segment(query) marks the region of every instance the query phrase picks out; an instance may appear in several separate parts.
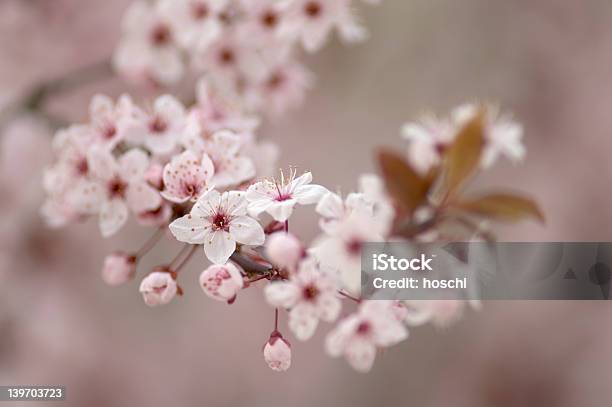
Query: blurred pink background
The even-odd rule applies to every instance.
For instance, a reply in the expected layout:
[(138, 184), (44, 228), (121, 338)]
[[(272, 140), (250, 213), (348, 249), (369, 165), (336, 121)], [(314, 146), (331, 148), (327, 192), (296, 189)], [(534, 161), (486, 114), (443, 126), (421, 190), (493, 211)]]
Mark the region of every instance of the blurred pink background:
[[(263, 361), (261, 349), (272, 326), (272, 311), (264, 302), (260, 289), (246, 290), (232, 307), (207, 299), (196, 285), (200, 266), (194, 261), (183, 277), (186, 295), (163, 308), (146, 308), (137, 290), (137, 282), (115, 289), (104, 286), (99, 273), (104, 255), (115, 248), (134, 249), (150, 232), (133, 224), (117, 238), (102, 240), (93, 221), (54, 232), (44, 227), (37, 213), (41, 201), (40, 170), (50, 158), (50, 135), (26, 117), (7, 128), (0, 142), (0, 332), (0, 384), (66, 384), (68, 399), (56, 405), (85, 406), (171, 405), (328, 406), (408, 405), (423, 406), (609, 406), (609, 384), (612, 379), (612, 329), (607, 322), (612, 307), (602, 302), (487, 302), (479, 313), (470, 313), (456, 325), (443, 331), (428, 327), (413, 329), (409, 340), (379, 355), (371, 374), (357, 374), (342, 360), (330, 359), (323, 351), (324, 328), (307, 344), (293, 339), (293, 365), (285, 375), (270, 371)], [(525, 124), (528, 158), (522, 166), (502, 164), (481, 178), (479, 187), (495, 186), (526, 191), (540, 202), (548, 219), (545, 227), (528, 223), (500, 229), (501, 240), (610, 241), (612, 164), (608, 156), (612, 146), (612, 4), (606, 0), (517, 0), (510, 2), (482, 0), (385, 0), (380, 7), (359, 7), (372, 38), (362, 45), (346, 47), (334, 41), (320, 53), (306, 58), (318, 81), (303, 108), (263, 127), (258, 135), (278, 142), (282, 151), (280, 165), (312, 170), (316, 181), (334, 190), (351, 191), (359, 174), (374, 169), (372, 150), (382, 144), (404, 149), (398, 128), (427, 108), (443, 113), (461, 102), (477, 99), (499, 102)], [(123, 0), (2, 0), (0, 8), (0, 106), (36, 82), (108, 57), (117, 41), (121, 13), (129, 3)], [(101, 81), (51, 101), (50, 110), (75, 122), (85, 118), (88, 100), (98, 90), (114, 95), (135, 89), (116, 79)], [(302, 208), (290, 227), (307, 239), (317, 234), (315, 215)], [(179, 246), (168, 241), (148, 259), (150, 266), (170, 257)], [(20, 135), (11, 137), (10, 154), (6, 154), (9, 130)]]

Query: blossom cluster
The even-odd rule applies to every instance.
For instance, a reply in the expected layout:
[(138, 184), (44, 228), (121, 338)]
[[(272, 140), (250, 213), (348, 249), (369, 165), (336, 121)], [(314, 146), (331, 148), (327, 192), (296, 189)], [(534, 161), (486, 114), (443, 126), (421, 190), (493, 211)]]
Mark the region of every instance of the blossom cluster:
[(257, 141), (254, 133), (259, 122), (256, 118), (243, 114), (227, 103), (211, 88), (210, 84), (202, 80), (198, 86), (198, 101), (189, 109), (171, 95), (161, 95), (148, 107), (140, 107), (127, 95), (121, 96), (116, 102), (104, 95), (97, 95), (91, 100), (89, 121), (59, 130), (54, 138), (55, 162), (44, 174), (44, 185), (48, 198), (43, 207), (43, 215), (50, 225), (58, 226), (91, 216), (98, 216), (101, 235), (108, 237), (120, 231), (131, 213), (142, 225), (164, 225), (181, 205), (189, 201), (194, 201), (210, 187), (225, 188), (252, 180), (257, 175), (266, 175), (276, 159), (277, 151), (273, 144)]
[(205, 74), (229, 93), (235, 94), (251, 110), (278, 114), (301, 103), (305, 90), (311, 86), (313, 76), (300, 62), (300, 48), (312, 53), (322, 48), (332, 30), (337, 30), (341, 38), (348, 43), (365, 39), (367, 32), (359, 23), (351, 0), (158, 0), (154, 1), (136, 0), (125, 13), (122, 24), (122, 37), (113, 59), (116, 69), (129, 79), (161, 85), (174, 84), (188, 73)]
[[(271, 370), (286, 371), (291, 365), (292, 344), (279, 329), (279, 317), (286, 316), (289, 331), (299, 342), (311, 339), (322, 323), (335, 324), (325, 339), (325, 349), (331, 357), (343, 356), (356, 371), (370, 371), (378, 351), (407, 339), (409, 327), (429, 323), (443, 327), (459, 319), (468, 301), (364, 301), (360, 296), (360, 254), (366, 242), (446, 240), (489, 237), (480, 220), (515, 220), (525, 217), (543, 218), (538, 207), (526, 197), (500, 193), (474, 198), (464, 196), (464, 184), (479, 170), (489, 168), (501, 155), (518, 162), (524, 155), (521, 126), (494, 106), (467, 104), (453, 110), (447, 119), (431, 115), (403, 126), (402, 135), (408, 142), (405, 152), (381, 151), (377, 159), (382, 174), (361, 174), (358, 190), (343, 196), (313, 182), (312, 172), (298, 173), (294, 167), (273, 177), (278, 152), (275, 145), (256, 138), (260, 114), (277, 113), (300, 102), (311, 76), (298, 62), (300, 44), (309, 52), (321, 48), (333, 28), (348, 42), (362, 39), (366, 32), (357, 22), (350, 0), (136, 0), (125, 13), (122, 38), (113, 59), (116, 67), (122, 74), (164, 85), (179, 81), (188, 67), (204, 75), (197, 83), (195, 104), (188, 107), (171, 95), (161, 95), (150, 103), (138, 103), (125, 94), (116, 100), (97, 94), (90, 103), (88, 121), (58, 130), (53, 141), (55, 161), (43, 174), (47, 198), (41, 211), (48, 224), (57, 227), (94, 217), (104, 238), (116, 234), (132, 216), (140, 225), (155, 229), (151, 237), (136, 251), (120, 250), (107, 256), (102, 271), (103, 280), (114, 287), (136, 279), (140, 261), (167, 234), (185, 244), (175, 257), (155, 267), (140, 280), (139, 290), (147, 306), (164, 306), (183, 294), (184, 267), (199, 250), (207, 261), (195, 282), (210, 299), (233, 304), (244, 290), (261, 285), (264, 298), (274, 311), (274, 327), (263, 347), (263, 356)], [(294, 211), (307, 205), (319, 215), (320, 235), (308, 243), (288, 226)]]

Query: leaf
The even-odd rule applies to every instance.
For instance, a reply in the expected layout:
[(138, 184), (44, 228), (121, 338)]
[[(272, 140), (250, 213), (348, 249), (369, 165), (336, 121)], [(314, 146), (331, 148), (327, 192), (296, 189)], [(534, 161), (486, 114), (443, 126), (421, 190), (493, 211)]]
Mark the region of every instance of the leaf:
[(453, 206), (457, 208), (473, 214), (506, 221), (517, 221), (526, 218), (533, 218), (543, 223), (545, 222), (544, 215), (536, 203), (531, 199), (517, 195), (501, 193), (495, 193), (471, 200), (454, 203)]
[(481, 111), (462, 128), (454, 141), (446, 151), (444, 164), (445, 170), (445, 183), (448, 194), (454, 194), (476, 170), (479, 164), (482, 151), (484, 144), (484, 111)]
[(396, 200), (399, 205), (409, 213), (411, 213), (426, 200), (428, 191), (431, 183), (425, 179), (421, 178), (418, 174), (401, 155), (389, 150), (381, 149), (378, 153), (378, 160), (388, 193)]

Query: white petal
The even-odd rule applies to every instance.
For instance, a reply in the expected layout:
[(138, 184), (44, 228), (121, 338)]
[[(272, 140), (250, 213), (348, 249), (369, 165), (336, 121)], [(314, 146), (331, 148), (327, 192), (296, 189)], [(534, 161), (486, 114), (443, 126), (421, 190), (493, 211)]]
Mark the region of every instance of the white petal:
[(253, 218), (246, 216), (240, 216), (231, 220), (230, 227), (230, 234), (236, 241), (242, 244), (256, 246), (262, 245), (264, 243), (265, 237), (263, 229), (259, 223)]
[(318, 318), (312, 305), (302, 302), (292, 309), (289, 315), (289, 327), (298, 339), (304, 341), (310, 339), (313, 335), (318, 324)]
[[(287, 220), (291, 215), (294, 207), (297, 202), (293, 199), (289, 199), (284, 201), (277, 201), (270, 204), (266, 210), (276, 221), (283, 222)], [(251, 207), (248, 208), (251, 209)]]
[(126, 195), (126, 199), (131, 210), (136, 213), (139, 213), (159, 208), (162, 202), (159, 192), (144, 181), (130, 184)]
[(192, 214), (188, 214), (172, 222), (169, 226), (170, 231), (178, 241), (193, 244), (202, 244), (210, 240), (211, 232), (211, 225), (207, 218), (203, 219)]
[(267, 300), (269, 304), (276, 307), (289, 308), (293, 306), (298, 300), (300, 293), (300, 289), (295, 284), (288, 282), (274, 282), (267, 285), (264, 292)]
[(315, 210), (318, 213), (324, 217), (329, 218), (336, 219), (341, 218), (344, 214), (344, 205), (341, 198), (336, 194), (331, 192), (327, 192), (321, 199), (318, 203)]
[(368, 341), (364, 340), (354, 340), (350, 342), (345, 351), (347, 360), (352, 367), (356, 370), (363, 373), (367, 372), (372, 368), (376, 354), (376, 347)]
[(99, 222), (99, 226), (103, 237), (108, 237), (116, 233), (125, 223), (128, 217), (128, 208), (124, 201), (119, 199), (114, 199), (104, 203), (101, 208)]
[(297, 200), (297, 202), (303, 205), (312, 204), (317, 203), (328, 191), (325, 187), (318, 185), (302, 185), (304, 186), (297, 187), (292, 194), (293, 198)]
[(118, 160), (122, 178), (129, 180), (135, 180), (142, 179), (149, 165), (149, 159), (146, 153), (140, 149), (136, 148), (130, 150), (119, 158)]
[(338, 316), (341, 310), (341, 302), (339, 298), (337, 298), (335, 294), (321, 294), (321, 298), (319, 300), (317, 305), (319, 317), (323, 320), (327, 322), (331, 322), (335, 320)]
[(235, 250), (236, 243), (228, 232), (218, 231), (210, 235), (211, 237), (204, 242), (204, 249), (206, 255), (210, 261), (216, 264), (224, 264), (229, 258)]

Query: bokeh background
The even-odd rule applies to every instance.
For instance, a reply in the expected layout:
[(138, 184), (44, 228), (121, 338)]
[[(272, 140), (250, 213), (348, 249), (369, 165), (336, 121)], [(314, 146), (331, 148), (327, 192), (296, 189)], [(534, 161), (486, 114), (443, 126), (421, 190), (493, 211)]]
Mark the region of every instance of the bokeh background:
[[(479, 313), (468, 313), (458, 324), (443, 330), (426, 327), (411, 330), (411, 339), (378, 355), (374, 370), (365, 376), (352, 371), (343, 360), (330, 359), (323, 351), (323, 331), (306, 344), (294, 342), (293, 367), (285, 374), (273, 373), (264, 363), (260, 350), (271, 329), (272, 313), (257, 289), (246, 291), (232, 307), (207, 299), (196, 284), (200, 267), (195, 261), (183, 276), (186, 295), (163, 308), (148, 309), (137, 292), (137, 282), (112, 290), (103, 284), (99, 272), (104, 255), (115, 248), (133, 249), (149, 232), (132, 224), (115, 239), (102, 240), (93, 221), (52, 232), (43, 226), (37, 212), (42, 199), (40, 170), (50, 159), (50, 135), (36, 119), (25, 116), (5, 127), (0, 140), (0, 384), (66, 384), (69, 399), (57, 405), (86, 406), (180, 405), (329, 406), (409, 405), (414, 406), (609, 406), (612, 375), (612, 306), (602, 302), (487, 302)], [(380, 7), (359, 7), (372, 38), (362, 45), (346, 47), (333, 41), (323, 51), (306, 59), (318, 79), (303, 108), (263, 127), (259, 136), (276, 141), (282, 149), (281, 165), (313, 170), (317, 182), (346, 193), (355, 188), (358, 174), (375, 169), (372, 152), (379, 144), (404, 149), (398, 133), (402, 123), (429, 109), (443, 113), (459, 103), (476, 99), (499, 102), (525, 124), (528, 159), (520, 167), (502, 163), (481, 178), (480, 187), (499, 186), (528, 192), (540, 202), (547, 216), (547, 225), (524, 224), (500, 229), (501, 240), (608, 241), (612, 232), (612, 163), (608, 157), (612, 148), (612, 3), (608, 0), (385, 0)], [(0, 0), (0, 104), (6, 104), (36, 82), (109, 57), (119, 36), (119, 20), (128, 0)], [(134, 90), (116, 78), (97, 82), (49, 101), (49, 111), (73, 121), (85, 120), (88, 99), (99, 90), (113, 95)], [(309, 240), (317, 233), (313, 214), (301, 209), (291, 228)], [(149, 258), (151, 265), (170, 257), (179, 246), (168, 241)]]

